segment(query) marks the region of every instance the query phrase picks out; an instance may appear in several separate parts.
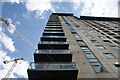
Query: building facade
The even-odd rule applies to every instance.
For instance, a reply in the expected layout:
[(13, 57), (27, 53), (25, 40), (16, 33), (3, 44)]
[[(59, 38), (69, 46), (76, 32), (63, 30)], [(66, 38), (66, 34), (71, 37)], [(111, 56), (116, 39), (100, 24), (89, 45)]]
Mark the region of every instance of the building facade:
[(85, 78), (108, 78), (112, 79), (120, 77), (118, 75), (118, 74), (120, 67), (118, 58), (119, 56), (119, 50), (120, 48), (118, 44), (119, 44), (119, 39), (120, 37), (118, 28), (118, 24), (119, 18), (113, 18), (93, 17), (88, 17), (82, 16), (79, 18), (72, 15), (74, 14), (57, 13), (53, 13), (50, 17), (47, 23), (42, 36), (39, 43), (38, 44), (38, 50), (37, 48), (34, 54), (34, 62), (31, 63), (30, 66), (27, 71), (28, 71), (28, 76), (30, 80), (33, 80), (37, 78), (40, 79), (46, 80), (50, 79), (55, 80), (75, 80)]

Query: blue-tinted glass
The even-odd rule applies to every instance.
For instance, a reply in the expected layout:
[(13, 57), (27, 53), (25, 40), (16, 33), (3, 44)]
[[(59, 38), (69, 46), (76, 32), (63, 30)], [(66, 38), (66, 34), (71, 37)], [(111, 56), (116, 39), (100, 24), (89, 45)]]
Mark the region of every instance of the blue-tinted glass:
[(102, 39), (105, 37), (101, 36), (97, 36)]
[(92, 66), (96, 73), (97, 72), (106, 72), (106, 71), (103, 66), (99, 65), (92, 65)]
[(88, 38), (94, 38), (91, 36), (85, 36)]
[(96, 57), (92, 54), (87, 53), (85, 54), (87, 58), (94, 58)]
[(99, 49), (104, 49), (106, 48), (101, 45), (97, 45), (95, 46)]
[(97, 43), (97, 40), (89, 40), (93, 43)]
[(116, 57), (112, 55), (114, 54), (108, 53), (104, 53), (104, 56), (107, 58), (114, 58)]
[(110, 46), (114, 49), (120, 49), (118, 46)]

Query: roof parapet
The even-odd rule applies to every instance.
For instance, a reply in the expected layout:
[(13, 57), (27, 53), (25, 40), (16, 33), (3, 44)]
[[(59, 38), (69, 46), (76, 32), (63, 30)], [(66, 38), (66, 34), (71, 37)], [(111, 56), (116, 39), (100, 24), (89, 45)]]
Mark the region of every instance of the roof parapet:
[(83, 20), (93, 20), (106, 21), (120, 21), (120, 18), (110, 17), (100, 17), (88, 16), (80, 16), (80, 19)]

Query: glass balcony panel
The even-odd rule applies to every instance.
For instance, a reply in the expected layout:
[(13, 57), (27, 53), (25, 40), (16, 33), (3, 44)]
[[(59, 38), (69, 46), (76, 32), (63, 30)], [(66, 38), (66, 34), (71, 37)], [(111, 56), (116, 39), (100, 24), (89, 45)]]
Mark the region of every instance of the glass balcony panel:
[(70, 50), (66, 50), (62, 49), (64, 50), (56, 49), (58, 50), (50, 49), (42, 49), (40, 50), (36, 49), (35, 53), (39, 53), (37, 54), (42, 53), (46, 53), (44, 54), (49, 53), (47, 54), (52, 53), (56, 53), (54, 54), (58, 53), (57, 54), (61, 53), (65, 54), (63, 53), (70, 53)]
[(61, 66), (58, 64), (46, 64), (47, 67), (45, 68), (50, 70), (55, 69), (60, 69)]
[(65, 33), (63, 32), (54, 32), (56, 31), (52, 32), (48, 31), (49, 32), (45, 31), (44, 33)]
[(40, 44), (67, 44), (67, 42), (64, 42), (58, 41), (59, 42), (55, 41), (41, 41)]
[(65, 38), (65, 36), (49, 36), (45, 35), (42, 37), (44, 37), (53, 38), (51, 37), (56, 38)]
[(73, 63), (31, 63), (29, 68), (31, 69), (35, 69), (39, 70), (37, 69), (42, 70), (63, 70), (66, 69), (64, 70), (69, 69), (67, 70), (72, 69), (77, 69), (75, 64)]
[(75, 69), (75, 66), (72, 64), (66, 64), (68, 65), (64, 64), (61, 64), (61, 67), (64, 69)]

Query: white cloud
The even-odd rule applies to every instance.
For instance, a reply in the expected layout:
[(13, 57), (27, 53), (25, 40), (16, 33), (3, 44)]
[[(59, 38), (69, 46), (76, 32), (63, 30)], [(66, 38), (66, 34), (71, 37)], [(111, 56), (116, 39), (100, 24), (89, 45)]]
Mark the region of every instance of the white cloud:
[(0, 33), (0, 42), (2, 42), (2, 43), (5, 47), (7, 49), (12, 52), (16, 51), (15, 50), (14, 41), (13, 42), (12, 38), (8, 37), (5, 33), (1, 32)]
[(21, 24), (20, 21), (18, 21), (14, 23), (16, 24), (14, 25), (20, 25)]
[(27, 12), (22, 14), (23, 18), (28, 19), (30, 19), (30, 12)]
[(27, 10), (31, 12), (32, 11), (36, 11), (36, 13), (35, 17), (43, 17), (44, 12), (50, 10), (53, 12), (55, 12), (54, 8), (52, 7), (51, 0), (34, 0), (36, 1), (32, 0), (27, 0), (26, 4), (25, 2), (26, 8)]
[[(6, 64), (3, 63), (4, 60), (9, 60), (13, 59), (9, 56), (7, 56), (7, 53), (5, 51), (1, 50), (0, 51), (0, 80), (5, 77), (5, 76), (10, 69), (13, 64), (13, 62)], [(14, 73), (20, 76), (22, 76), (26, 78), (27, 78), (27, 71), (28, 65), (29, 65), (27, 61), (19, 61), (14, 69), (10, 75), (9, 78), (16, 78), (16, 75), (15, 77)]]
[[(13, 26), (12, 21), (12, 20), (13, 19), (9, 18), (6, 20), (9, 22), (10, 26), (7, 26), (7, 29), (9, 33), (13, 34), (16, 29), (14, 24)], [(21, 23), (17, 21), (15, 24), (18, 25), (16, 24), (20, 24)]]
[(11, 2), (12, 4), (15, 3), (19, 4), (21, 0), (0, 0), (3, 2)]
[[(86, 16), (84, 15), (89, 16), (94, 16), (109, 17), (118, 17), (118, 3), (120, 0), (76, 0), (78, 1), (74, 0), (73, 0), (74, 4), (73, 2), (73, 9), (77, 10), (78, 8), (82, 7), (82, 10), (78, 12), (82, 14), (80, 15), (82, 15)], [(80, 3), (84, 4), (82, 5), (84, 6), (80, 6), (79, 2)]]
[[(11, 38), (5, 34), (2, 27), (1, 26), (3, 25), (0, 25), (0, 80), (5, 77), (5, 76), (10, 69), (13, 64), (13, 62), (7, 63), (9, 64), (4, 64), (3, 61), (6, 60), (12, 60), (14, 59), (9, 56), (7, 56), (7, 51), (5, 51), (3, 50), (1, 45), (2, 45), (6, 48), (5, 49), (10, 51), (13, 52), (16, 50), (14, 45), (14, 41), (11, 39), (13, 38)], [(9, 78), (17, 78), (15, 77), (21, 76), (27, 78), (28, 76), (27, 75), (27, 71), (28, 65), (29, 65), (27, 61), (21, 61), (19, 62), (18, 62), (16, 66), (10, 75)], [(15, 28), (14, 25), (11, 24), (12, 22), (13, 21), (9, 18), (10, 19), (7, 19), (9, 23), (10, 23), (12, 27)], [(14, 24), (19, 25), (20, 25), (20, 22), (18, 21)], [(18, 76), (14, 75), (17, 74)]]

